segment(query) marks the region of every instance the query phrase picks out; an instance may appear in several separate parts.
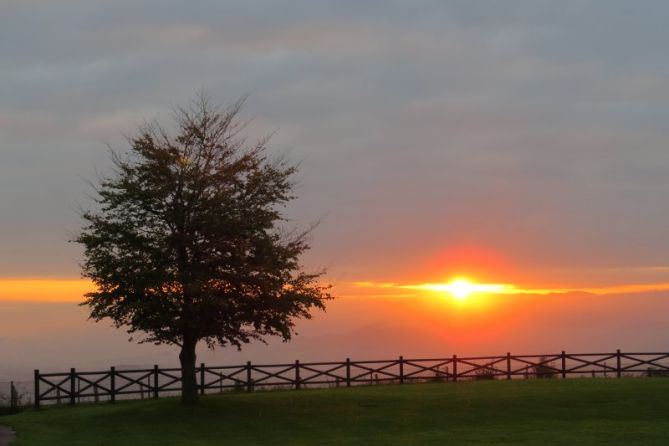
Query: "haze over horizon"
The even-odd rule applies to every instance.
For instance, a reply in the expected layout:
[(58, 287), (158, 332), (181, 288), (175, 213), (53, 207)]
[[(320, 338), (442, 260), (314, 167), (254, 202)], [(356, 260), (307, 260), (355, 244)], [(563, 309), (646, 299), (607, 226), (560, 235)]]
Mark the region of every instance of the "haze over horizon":
[[(36, 368), (101, 366), (127, 361), (149, 363), (174, 360), (172, 349), (126, 343), (126, 333), (86, 321), (86, 310), (74, 305), (90, 285), (79, 278), (80, 247), (68, 242), (82, 225), (77, 209), (91, 205), (88, 181), (111, 168), (107, 145), (121, 151), (128, 147), (124, 137), (148, 119), (170, 124), (172, 107), (185, 104), (202, 88), (217, 102), (230, 102), (250, 92), (243, 116), (253, 118), (245, 134), (252, 140), (274, 132), (269, 147), (301, 164), (297, 197), (287, 211), (296, 226), (321, 220), (303, 264), (316, 270), (325, 267), (341, 299), (330, 304), (330, 310), (300, 324), (300, 334), (292, 344), (203, 354), (203, 358), (227, 361), (370, 356), (505, 352), (511, 349), (660, 349), (669, 339), (661, 317), (669, 307), (669, 207), (665, 196), (669, 186), (669, 64), (665, 47), (669, 32), (669, 4), (661, 1), (516, 1), (503, 4), (491, 1), (339, 2), (287, 1), (279, 7), (271, 2), (127, 2), (4, 0), (0, 20), (0, 377)], [(445, 283), (461, 275), (482, 284), (508, 284), (527, 294), (490, 296), (479, 308), (476, 298), (459, 305), (420, 286)]]

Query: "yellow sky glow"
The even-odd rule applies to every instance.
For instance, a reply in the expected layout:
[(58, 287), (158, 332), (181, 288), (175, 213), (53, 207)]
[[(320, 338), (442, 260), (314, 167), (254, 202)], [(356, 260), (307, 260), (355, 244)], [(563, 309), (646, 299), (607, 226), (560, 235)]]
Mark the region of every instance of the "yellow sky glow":
[[(441, 292), (448, 293), (457, 299), (463, 299), (472, 294), (518, 295), (523, 294), (540, 295), (561, 294), (578, 292), (601, 295), (643, 293), (669, 290), (669, 283), (626, 284), (613, 286), (590, 287), (525, 288), (509, 284), (498, 284), (478, 283), (472, 280), (460, 278), (447, 282), (436, 282), (412, 284), (385, 282), (360, 281), (337, 287), (339, 297), (356, 297), (361, 298), (382, 297), (408, 298), (417, 296), (414, 292)], [(0, 279), (0, 301), (51, 302), (81, 302), (85, 293), (96, 290), (93, 282), (83, 279), (10, 278)]]
[(19, 301), (42, 302), (81, 302), (85, 293), (95, 290), (95, 286), (89, 280), (81, 279), (52, 279), (30, 278), (11, 278), (9, 279), (0, 279), (0, 301)]
[(457, 299), (465, 299), (470, 295), (476, 293), (493, 293), (498, 294), (503, 293), (508, 290), (513, 290), (512, 286), (504, 284), (483, 284), (475, 283), (463, 278), (459, 278), (447, 283), (441, 283), (414, 285), (406, 285), (400, 286), (400, 288), (407, 289), (411, 289), (448, 292)]
[(539, 295), (560, 294), (579, 292), (597, 295), (620, 294), (653, 292), (669, 290), (669, 283), (629, 284), (599, 287), (575, 287), (553, 288), (523, 288), (510, 284), (491, 284), (477, 283), (464, 279), (456, 279), (445, 283), (431, 283), (413, 284), (379, 283), (364, 281), (355, 282), (354, 287), (359, 288), (409, 290), (418, 290), (438, 292), (447, 292), (460, 299), (464, 298), (473, 293), (514, 295), (525, 294)]

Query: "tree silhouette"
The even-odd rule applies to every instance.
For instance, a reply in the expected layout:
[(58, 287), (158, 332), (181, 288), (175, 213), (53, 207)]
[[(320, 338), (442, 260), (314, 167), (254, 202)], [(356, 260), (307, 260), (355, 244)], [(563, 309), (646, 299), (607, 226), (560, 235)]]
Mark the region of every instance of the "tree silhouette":
[(213, 106), (205, 95), (200, 94), (189, 107), (175, 109), (176, 131), (172, 134), (156, 123), (141, 127), (136, 136), (129, 138), (130, 149), (123, 154), (113, 153), (114, 172), (97, 185), (96, 209), (82, 213), (85, 224), (75, 241), (84, 245), (83, 275), (97, 284), (97, 291), (88, 293), (82, 305), (90, 306), (90, 317), (97, 321), (110, 317), (116, 326), (140, 335), (140, 342), (179, 345), (182, 376), (182, 403), (195, 404), (198, 400), (195, 372), (197, 343), (203, 341), (208, 347), (232, 345), (238, 348), (252, 340), (274, 335), (288, 340), (294, 332), (294, 318), (311, 318), (310, 309), (324, 309), (324, 301), (331, 298), (329, 287), (318, 282), (323, 272), (306, 273), (298, 262), (300, 255), (309, 248), (306, 231), (284, 231), (282, 208), (293, 198), (295, 166), (282, 158), (270, 160), (267, 153), (267, 138), (250, 145), (240, 134), (245, 125), (237, 119), (244, 99), (227, 107)]

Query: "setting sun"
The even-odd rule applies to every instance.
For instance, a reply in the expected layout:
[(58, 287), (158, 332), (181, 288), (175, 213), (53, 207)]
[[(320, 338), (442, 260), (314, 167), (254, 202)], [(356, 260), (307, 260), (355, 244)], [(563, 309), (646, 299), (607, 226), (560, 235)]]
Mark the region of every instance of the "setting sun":
[(410, 289), (415, 289), (449, 293), (454, 298), (458, 300), (466, 300), (470, 295), (478, 293), (508, 293), (514, 290), (514, 286), (502, 284), (485, 284), (475, 283), (468, 279), (464, 278), (458, 278), (446, 283), (429, 283), (417, 285), (405, 285), (399, 286), (399, 288)]
[(474, 283), (467, 279), (459, 278), (441, 286), (435, 287), (441, 290), (446, 291), (452, 295), (455, 299), (462, 300), (467, 299), (472, 293), (500, 293), (507, 289), (507, 285), (497, 284), (480, 284)]
[(476, 291), (476, 285), (463, 279), (453, 281), (447, 285), (447, 291), (454, 297), (461, 300), (465, 299), (472, 293)]

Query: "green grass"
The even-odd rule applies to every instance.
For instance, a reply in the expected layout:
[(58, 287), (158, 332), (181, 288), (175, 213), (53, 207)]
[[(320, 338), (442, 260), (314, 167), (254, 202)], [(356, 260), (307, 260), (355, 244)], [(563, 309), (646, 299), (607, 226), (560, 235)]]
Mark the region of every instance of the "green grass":
[(12, 427), (19, 433), (15, 446), (140, 445), (380, 445), (656, 445), (669, 445), (669, 378), (642, 379), (593, 379), (506, 381), (380, 386), (315, 390), (236, 393), (205, 397), (199, 407), (181, 407), (175, 398), (43, 409), (0, 418), (0, 422)]

